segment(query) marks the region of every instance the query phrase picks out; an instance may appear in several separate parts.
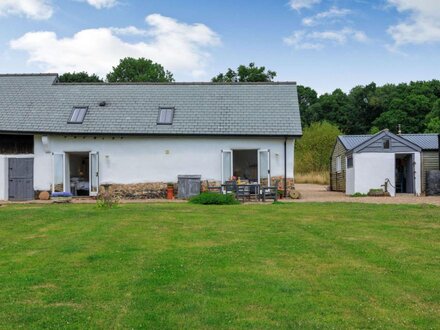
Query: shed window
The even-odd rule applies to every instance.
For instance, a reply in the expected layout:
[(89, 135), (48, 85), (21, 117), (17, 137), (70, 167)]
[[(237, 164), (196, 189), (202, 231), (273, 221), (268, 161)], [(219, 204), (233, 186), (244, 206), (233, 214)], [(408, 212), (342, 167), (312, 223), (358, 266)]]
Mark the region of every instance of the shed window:
[(354, 157), (351, 156), (347, 157), (347, 168), (353, 168), (353, 158)]
[(391, 143), (390, 139), (384, 139), (383, 142), (383, 148), (386, 149), (390, 149), (390, 145)]
[(157, 124), (162, 125), (170, 125), (173, 123), (174, 111), (176, 109), (172, 108), (160, 108), (159, 111), (158, 117)]
[(341, 166), (342, 168), (341, 164), (342, 166), (341, 161), (341, 156), (337, 156), (336, 159), (336, 172), (339, 173), (341, 172)]
[(88, 109), (88, 107), (74, 107), (69, 120), (68, 123), (75, 124), (79, 124), (83, 123), (85, 117)]

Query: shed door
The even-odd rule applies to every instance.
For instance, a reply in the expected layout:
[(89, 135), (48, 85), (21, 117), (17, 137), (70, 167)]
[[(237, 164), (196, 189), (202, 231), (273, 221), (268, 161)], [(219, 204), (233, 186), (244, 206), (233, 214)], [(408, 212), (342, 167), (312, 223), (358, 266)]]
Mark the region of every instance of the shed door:
[(9, 194), (8, 199), (14, 201), (23, 201), (30, 200), (34, 199), (33, 178), (33, 172), (34, 158), (9, 158), (8, 163), (8, 167), (9, 181), (8, 185), (9, 189)]

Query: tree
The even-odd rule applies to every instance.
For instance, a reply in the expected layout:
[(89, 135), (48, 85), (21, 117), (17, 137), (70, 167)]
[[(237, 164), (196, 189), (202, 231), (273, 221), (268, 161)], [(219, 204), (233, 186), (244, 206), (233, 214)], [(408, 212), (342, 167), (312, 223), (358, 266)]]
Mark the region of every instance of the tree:
[(268, 82), (273, 81), (277, 74), (276, 72), (270, 70), (266, 70), (265, 66), (259, 67), (255, 66), (255, 63), (250, 63), (249, 66), (241, 65), (237, 68), (237, 72), (229, 68), (225, 74), (221, 73), (212, 79), (212, 82), (218, 82), (216, 83), (225, 82)]
[(86, 72), (84, 71), (82, 72), (75, 72), (71, 73), (69, 72), (65, 73), (60, 76), (59, 77), (59, 82), (62, 83), (102, 83), (103, 81), (100, 77), (95, 74), (90, 75)]
[(318, 100), (318, 96), (316, 91), (309, 87), (301, 86), (303, 85), (298, 85), (297, 88), (299, 101), (299, 105), (301, 116), (303, 126), (307, 126), (314, 122), (314, 109), (310, 107), (315, 104)]
[(169, 71), (165, 70), (163, 66), (148, 59), (142, 58), (137, 59), (128, 57), (127, 58), (121, 59), (119, 65), (113, 68), (113, 71), (108, 74), (107, 77), (108, 82), (174, 82), (173, 74)]
[(434, 103), (434, 105), (432, 110), (426, 117), (427, 127), (425, 131), (425, 132), (430, 133), (436, 133), (440, 134), (440, 99)]
[(296, 142), (295, 153), (295, 164), (297, 173), (304, 173), (328, 171), (330, 164), (330, 157), (337, 138), (341, 133), (338, 127), (328, 122), (322, 122), (320, 123), (313, 123), (309, 126), (304, 128), (303, 137)]

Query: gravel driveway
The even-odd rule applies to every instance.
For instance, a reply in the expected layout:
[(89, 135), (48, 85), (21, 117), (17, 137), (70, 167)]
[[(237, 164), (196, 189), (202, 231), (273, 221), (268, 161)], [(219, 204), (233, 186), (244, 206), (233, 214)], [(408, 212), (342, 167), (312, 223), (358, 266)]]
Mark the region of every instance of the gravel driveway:
[(408, 194), (399, 194), (395, 197), (350, 197), (345, 195), (344, 193), (327, 191), (327, 186), (308, 184), (296, 184), (295, 187), (301, 194), (303, 197), (295, 202), (351, 202), (362, 203), (385, 204), (430, 204), (440, 206), (440, 196), (420, 197)]

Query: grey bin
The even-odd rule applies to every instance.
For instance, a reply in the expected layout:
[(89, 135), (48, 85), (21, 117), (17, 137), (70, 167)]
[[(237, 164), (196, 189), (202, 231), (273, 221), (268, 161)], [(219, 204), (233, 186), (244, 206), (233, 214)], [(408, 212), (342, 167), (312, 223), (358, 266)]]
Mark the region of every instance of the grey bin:
[(187, 199), (191, 197), (199, 195), (201, 190), (201, 175), (179, 175), (178, 178), (178, 196), (176, 196), (180, 199)]
[(426, 177), (426, 195), (429, 196), (435, 196), (440, 195), (440, 171), (438, 170), (434, 170), (432, 171), (428, 171)]

